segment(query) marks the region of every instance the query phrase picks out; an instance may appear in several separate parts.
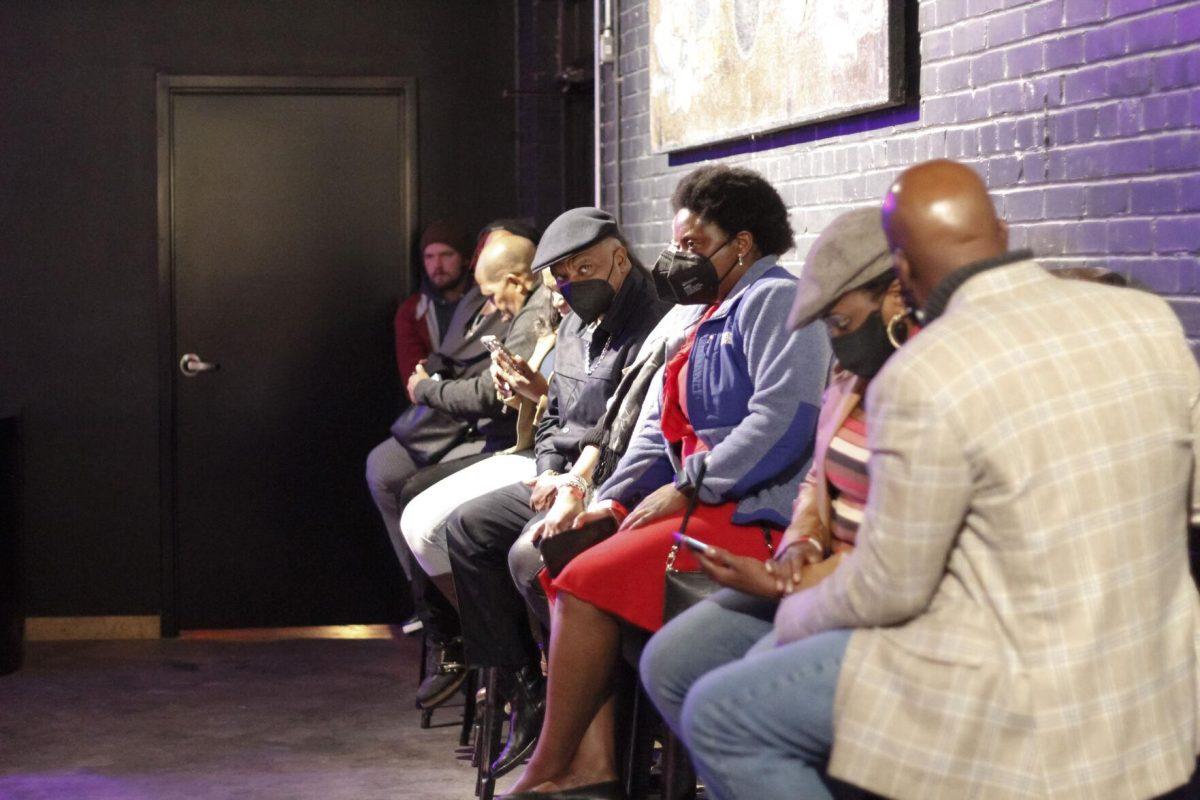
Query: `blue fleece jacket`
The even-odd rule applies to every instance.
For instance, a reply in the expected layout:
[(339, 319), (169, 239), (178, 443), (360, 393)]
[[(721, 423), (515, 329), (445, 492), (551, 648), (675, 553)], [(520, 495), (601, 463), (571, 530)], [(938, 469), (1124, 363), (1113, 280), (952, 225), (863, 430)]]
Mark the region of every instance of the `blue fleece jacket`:
[(795, 279), (772, 256), (759, 259), (742, 277), (711, 318), (701, 323), (689, 360), (686, 408), (691, 424), (709, 451), (692, 455), (682, 464), (662, 436), (660, 420), (661, 389), (646, 397), (652, 405), (616, 469), (597, 494), (600, 499), (614, 499), (630, 510), (652, 491), (668, 483), (693, 485), (702, 459), (707, 459), (707, 470), (698, 498), (709, 505), (737, 501), (734, 521), (743, 524), (758, 522), (786, 526), (799, 486), (811, 463), (816, 425), (830, 360), (828, 337), (819, 321), (794, 334), (785, 325), (795, 294)]

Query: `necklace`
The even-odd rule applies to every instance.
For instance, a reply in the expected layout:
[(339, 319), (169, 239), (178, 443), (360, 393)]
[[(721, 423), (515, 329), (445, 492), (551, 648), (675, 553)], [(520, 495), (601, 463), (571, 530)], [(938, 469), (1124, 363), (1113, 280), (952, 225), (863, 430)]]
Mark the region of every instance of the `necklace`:
[(592, 339), (598, 329), (598, 325), (592, 328), (585, 353), (585, 373), (590, 376), (593, 372), (595, 367), (604, 357), (610, 350), (612, 338), (611, 334), (607, 337), (603, 346), (599, 354), (593, 360), (590, 355)]

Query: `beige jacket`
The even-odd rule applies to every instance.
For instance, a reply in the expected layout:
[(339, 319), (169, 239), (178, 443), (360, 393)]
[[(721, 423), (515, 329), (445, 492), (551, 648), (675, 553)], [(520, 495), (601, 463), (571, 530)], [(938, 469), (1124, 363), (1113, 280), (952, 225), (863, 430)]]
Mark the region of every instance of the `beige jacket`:
[(837, 687), (831, 774), (887, 797), (956, 800), (967, 798), (1149, 798), (1186, 782), (1200, 750), (1200, 600), (1188, 568), (1187, 518), (1200, 523), (1200, 372), (1173, 311), (1151, 293), (1056, 279), (1028, 260), (975, 275), (958, 290), (945, 313), (891, 359), (868, 390), (871, 496), (855, 549), (825, 581), (783, 602), (776, 625), (784, 641), (835, 628), (854, 628)]
[[(513, 446), (501, 452), (501, 454), (515, 454), (531, 449), (534, 443), (535, 429), (547, 406), (547, 397), (543, 395), (537, 403), (519, 395), (501, 399), (506, 405), (517, 410), (518, 416), (516, 427), (516, 440)], [(542, 363), (555, 346), (557, 336), (555, 331), (539, 337), (527, 363), (534, 371), (540, 370)]]

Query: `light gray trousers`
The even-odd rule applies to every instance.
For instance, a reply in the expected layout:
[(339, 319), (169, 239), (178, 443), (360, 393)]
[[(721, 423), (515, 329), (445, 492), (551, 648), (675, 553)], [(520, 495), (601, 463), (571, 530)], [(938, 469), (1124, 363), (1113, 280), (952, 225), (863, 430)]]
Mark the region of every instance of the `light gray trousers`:
[[(369, 489), (381, 516), (394, 550), (406, 577), (411, 581), (413, 572), (413, 557), (402, 534), (400, 525), (401, 511), (399, 499), (405, 484), (420, 468), (401, 444), (390, 436), (372, 450), (366, 461), (366, 478)], [(460, 458), (476, 454), (483, 450), (484, 441), (479, 439), (458, 445), (447, 454), (443, 460)]]

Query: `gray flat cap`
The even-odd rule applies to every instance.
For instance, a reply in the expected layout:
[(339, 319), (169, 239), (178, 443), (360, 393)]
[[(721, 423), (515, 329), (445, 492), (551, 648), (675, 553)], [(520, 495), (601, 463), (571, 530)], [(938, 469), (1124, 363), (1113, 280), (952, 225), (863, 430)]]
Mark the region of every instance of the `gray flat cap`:
[(600, 209), (591, 207), (578, 207), (562, 213), (547, 227), (538, 244), (531, 270), (536, 273), (604, 239), (618, 235), (618, 227), (614, 218), (608, 213)]
[(809, 324), (846, 292), (860, 287), (888, 271), (892, 267), (891, 254), (882, 228), (881, 213), (878, 206), (848, 211), (834, 219), (821, 234), (810, 250), (798, 280), (796, 296), (788, 321), (789, 328), (796, 330)]

